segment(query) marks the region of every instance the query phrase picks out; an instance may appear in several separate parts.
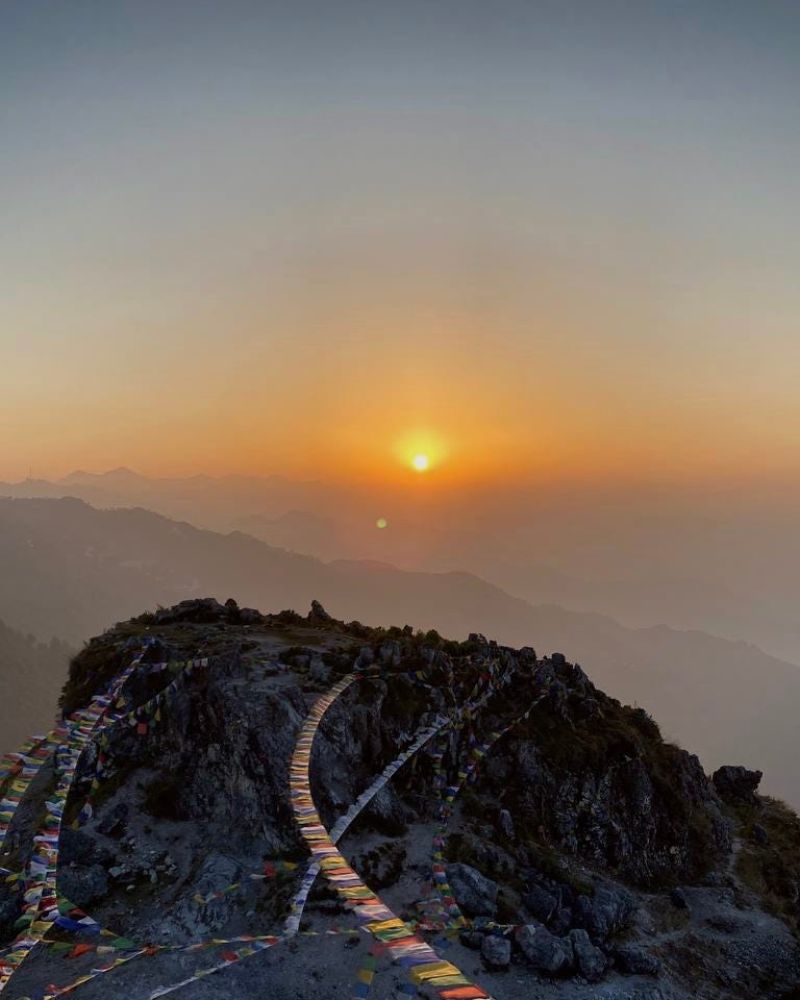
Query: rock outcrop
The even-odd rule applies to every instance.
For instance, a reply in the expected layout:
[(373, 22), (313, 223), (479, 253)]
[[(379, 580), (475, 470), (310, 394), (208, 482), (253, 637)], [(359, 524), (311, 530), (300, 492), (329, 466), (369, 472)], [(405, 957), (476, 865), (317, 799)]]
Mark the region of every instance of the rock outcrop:
[(447, 866), (446, 870), (449, 883), (455, 898), (461, 908), (468, 916), (475, 917), (482, 916), (495, 917), (497, 908), (498, 887), (496, 883), (482, 875), (480, 872), (466, 864), (455, 863)]
[[(432, 938), (454, 921), (448, 960), (479, 973), (498, 1000), (527, 996), (587, 1000), (602, 983), (603, 995), (672, 1000), (780, 997), (800, 982), (800, 957), (794, 935), (798, 872), (793, 872), (785, 844), (800, 844), (796, 818), (762, 802), (756, 792), (761, 773), (722, 767), (710, 781), (697, 758), (663, 741), (654, 720), (600, 692), (562, 653), (543, 659), (532, 650), (501, 647), (474, 633), (462, 644), (402, 629), (374, 629), (334, 621), (319, 604), (305, 617), (290, 611), (273, 616), (210, 599), (194, 599), (117, 627), (89, 644), (73, 662), (62, 702), (67, 712), (83, 704), (112, 677), (146, 633), (148, 653), (126, 691), (131, 706), (145, 704), (175, 676), (170, 701), (143, 727), (120, 724), (83, 762), (62, 835), (59, 888), (70, 901), (130, 940), (171, 945), (250, 934), (279, 934), (307, 856), (293, 819), (288, 773), (298, 731), (316, 697), (357, 668), (367, 676), (348, 687), (323, 718), (312, 746), (311, 793), (324, 825), (330, 828), (423, 728), (442, 726), (436, 741), (409, 760), (360, 812), (341, 842), (341, 850), (370, 886)], [(322, 883), (310, 892), (301, 927), (315, 933), (292, 943), (269, 968), (270, 988), (278, 997), (345, 996), (358, 971), (358, 940), (338, 939), (351, 915)], [(118, 971), (117, 995), (86, 984), (86, 1000), (103, 995), (147, 996), (158, 985), (189, 975), (190, 961), (160, 955)], [(17, 973), (22, 994), (81, 970), (43, 950)], [(263, 996), (263, 977), (244, 962), (234, 985), (214, 976), (202, 996)], [(39, 799), (14, 829), (14, 852), (0, 854), (0, 866), (24, 866)], [(0, 884), (0, 928), (8, 939), (21, 908), (14, 890)], [(444, 725), (454, 707), (467, 703), (477, 689), (487, 695), (454, 726)], [(448, 889), (437, 898), (432, 864), (438, 848)], [(185, 673), (161, 665), (200, 657), (205, 665)], [(80, 829), (71, 828), (88, 794), (94, 814)], [(449, 797), (444, 836), (435, 846), (444, 789)], [(776, 843), (784, 852), (782, 867), (775, 862)]]
[(717, 792), (725, 801), (733, 804), (758, 805), (756, 793), (763, 775), (761, 771), (750, 770), (742, 766), (725, 765), (716, 770), (712, 777), (713, 783)]

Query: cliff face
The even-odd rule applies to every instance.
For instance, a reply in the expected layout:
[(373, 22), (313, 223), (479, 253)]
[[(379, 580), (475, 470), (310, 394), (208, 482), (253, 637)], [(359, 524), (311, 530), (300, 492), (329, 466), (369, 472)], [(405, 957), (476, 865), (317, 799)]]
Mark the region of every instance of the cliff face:
[[(52, 932), (66, 947), (39, 947), (14, 976), (12, 997), (47, 996), (42, 984), (64, 985), (97, 965), (96, 943), (113, 941), (120, 966), (81, 985), (84, 996), (150, 997), (163, 985), (188, 980), (185, 996), (349, 997), (371, 959), (374, 998), (401, 996), (412, 989), (389, 949), (368, 956), (366, 935), (332, 883), (317, 879), (303, 899), (308, 850), (298, 828), (289, 770), (301, 726), (315, 700), (356, 670), (357, 676), (323, 715), (310, 748), (308, 771), (313, 802), (326, 830), (347, 813), (352, 821), (339, 846), (352, 868), (389, 908), (493, 997), (782, 997), (800, 981), (800, 962), (792, 930), (796, 890), (791, 863), (774, 876), (776, 839), (784, 859), (800, 846), (796, 817), (758, 798), (745, 777), (727, 774), (717, 780), (723, 799), (694, 756), (663, 741), (653, 719), (606, 696), (560, 654), (538, 659), (533, 650), (501, 648), (477, 635), (459, 644), (401, 629), (377, 630), (331, 621), (318, 605), (306, 619), (292, 613), (271, 616), (210, 601), (192, 602), (126, 623), (91, 642), (72, 664), (62, 703), (67, 713), (90, 702), (147, 639), (143, 659), (125, 685), (125, 718), (109, 727), (82, 760), (64, 813), (58, 891), (111, 934), (69, 938), (68, 920)], [(45, 775), (14, 821), (0, 865), (23, 871), (38, 802), (49, 794)], [(4, 886), (0, 914), (7, 939), (22, 905), (16, 882)], [(243, 937), (278, 938), (265, 954), (241, 954), (241, 940), (217, 946), (210, 941)], [(286, 916), (301, 897), (300, 935), (286, 935)], [(85, 939), (90, 947), (66, 962), (62, 954)], [(191, 978), (216, 963), (227, 969), (212, 977)], [(375, 781), (394, 761), (392, 778)]]

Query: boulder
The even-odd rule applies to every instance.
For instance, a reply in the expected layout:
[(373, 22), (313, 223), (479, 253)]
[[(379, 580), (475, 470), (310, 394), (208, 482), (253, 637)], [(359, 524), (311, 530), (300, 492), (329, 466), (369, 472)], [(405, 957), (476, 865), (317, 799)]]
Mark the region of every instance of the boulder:
[(569, 939), (559, 938), (552, 934), (542, 925), (525, 925), (517, 931), (517, 943), (528, 961), (535, 969), (548, 975), (568, 974), (572, 970), (574, 963), (574, 953), (572, 943)]
[(531, 889), (523, 898), (523, 902), (532, 915), (539, 921), (546, 924), (556, 915), (559, 905), (559, 901), (557, 897), (540, 886), (534, 885)]
[(158, 610), (155, 615), (156, 624), (166, 624), (177, 622), (210, 623), (228, 619), (229, 613), (227, 608), (214, 598), (196, 598), (182, 601), (170, 608)]
[(763, 775), (761, 771), (749, 770), (743, 766), (725, 765), (713, 773), (712, 778), (715, 789), (723, 800), (733, 804), (739, 804), (758, 805), (756, 791)]
[(453, 863), (446, 866), (447, 879), (454, 897), (463, 911), (469, 916), (495, 916), (497, 908), (498, 885), (470, 866), (462, 863)]
[(333, 620), (331, 615), (326, 611), (320, 602), (316, 600), (312, 600), (311, 607), (308, 617), (308, 621), (319, 622), (330, 622)]
[(573, 923), (578, 927), (586, 930), (594, 941), (603, 941), (627, 926), (631, 919), (635, 910), (634, 897), (625, 889), (608, 885), (596, 886), (593, 897), (583, 896), (578, 897), (573, 908)]
[(484, 961), (489, 968), (508, 968), (511, 958), (511, 942), (507, 938), (496, 935), (488, 935), (483, 938), (481, 946), (481, 954)]
[(82, 830), (64, 826), (61, 831), (60, 840), (59, 863), (59, 873), (63, 867), (74, 864), (84, 866), (95, 864), (107, 866), (113, 862), (114, 854), (96, 842), (90, 834)]
[(391, 784), (387, 784), (377, 793), (364, 810), (364, 815), (375, 829), (389, 836), (399, 836), (405, 832), (409, 813)]
[(86, 909), (99, 900), (105, 897), (108, 892), (108, 880), (105, 869), (97, 864), (93, 864), (88, 867), (79, 867), (66, 866), (59, 869), (58, 881), (59, 893), (76, 906), (82, 909)]
[(128, 805), (124, 802), (119, 802), (105, 814), (97, 825), (98, 832), (106, 836), (115, 837), (119, 837), (123, 835), (126, 829), (127, 820), (129, 809)]
[(118, 865), (109, 866), (107, 874), (113, 880), (118, 882), (127, 881), (133, 876), (134, 872), (133, 868), (126, 864), (118, 864)]
[(586, 931), (582, 929), (573, 929), (568, 936), (573, 948), (575, 963), (581, 975), (590, 983), (595, 983), (601, 979), (605, 970), (607, 963), (606, 957), (600, 949), (593, 945)]
[(559, 906), (555, 913), (548, 923), (549, 929), (554, 933), (560, 936), (564, 935), (571, 929), (573, 922), (571, 908)]

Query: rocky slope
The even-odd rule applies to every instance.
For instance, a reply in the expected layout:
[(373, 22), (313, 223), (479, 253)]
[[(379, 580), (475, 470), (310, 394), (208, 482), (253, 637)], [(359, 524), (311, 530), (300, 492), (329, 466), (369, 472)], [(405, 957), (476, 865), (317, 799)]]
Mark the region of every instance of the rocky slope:
[[(73, 660), (62, 700), (65, 713), (87, 704), (127, 662), (144, 635), (150, 645), (124, 691), (131, 707), (148, 703), (174, 676), (173, 693), (151, 714), (110, 728), (101, 748), (84, 759), (66, 809), (58, 875), (58, 892), (113, 933), (101, 936), (52, 931), (63, 947), (39, 946), (12, 979), (7, 994), (13, 998), (47, 996), (47, 984), (66, 985), (98, 966), (97, 942), (116, 942), (117, 958), (138, 943), (152, 952), (79, 986), (84, 997), (150, 998), (163, 986), (182, 982), (186, 998), (269, 997), (286, 1000), (363, 995), (365, 967), (376, 973), (370, 997), (425, 996), (381, 950), (370, 956), (368, 936), (322, 878), (313, 885), (297, 936), (233, 962), (229, 945), (210, 946), (209, 940), (281, 933), (308, 856), (293, 816), (289, 765), (301, 725), (314, 700), (355, 669), (366, 676), (348, 687), (325, 714), (314, 740), (309, 771), (314, 802), (328, 830), (426, 726), (441, 728), (357, 814), (339, 849), (381, 900), (498, 1000), (605, 997), (674, 1000), (789, 996), (800, 981), (800, 953), (796, 939), (800, 822), (786, 807), (757, 795), (759, 774), (729, 767), (708, 778), (696, 757), (662, 740), (657, 725), (643, 710), (627, 708), (595, 688), (582, 669), (557, 654), (545, 658), (488, 642), (479, 634), (460, 644), (404, 628), (381, 630), (330, 620), (319, 605), (305, 618), (290, 612), (269, 616), (208, 599), (141, 616), (96, 638)], [(29, 843), (50, 779), (45, 772), (15, 817), (0, 865), (19, 871), (29, 854)], [(21, 893), (12, 882), (0, 888), (0, 932), (9, 940), (21, 908)], [(146, 666), (200, 657), (208, 663), (182, 674)], [(194, 979), (197, 971), (219, 964), (220, 953), (232, 962), (218, 974)], [(73, 830), (81, 808), (89, 795), (93, 816)], [(192, 952), (180, 947), (201, 940), (208, 946)]]

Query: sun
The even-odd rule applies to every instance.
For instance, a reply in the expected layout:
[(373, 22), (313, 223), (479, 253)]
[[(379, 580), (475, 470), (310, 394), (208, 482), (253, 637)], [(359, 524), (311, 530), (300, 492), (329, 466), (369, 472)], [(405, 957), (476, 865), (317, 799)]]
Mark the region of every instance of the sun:
[(435, 472), (437, 476), (448, 455), (447, 450), (440, 435), (427, 429), (416, 428), (408, 431), (396, 440), (393, 447), (394, 457), (398, 464), (407, 474), (411, 473), (418, 479), (426, 479)]

